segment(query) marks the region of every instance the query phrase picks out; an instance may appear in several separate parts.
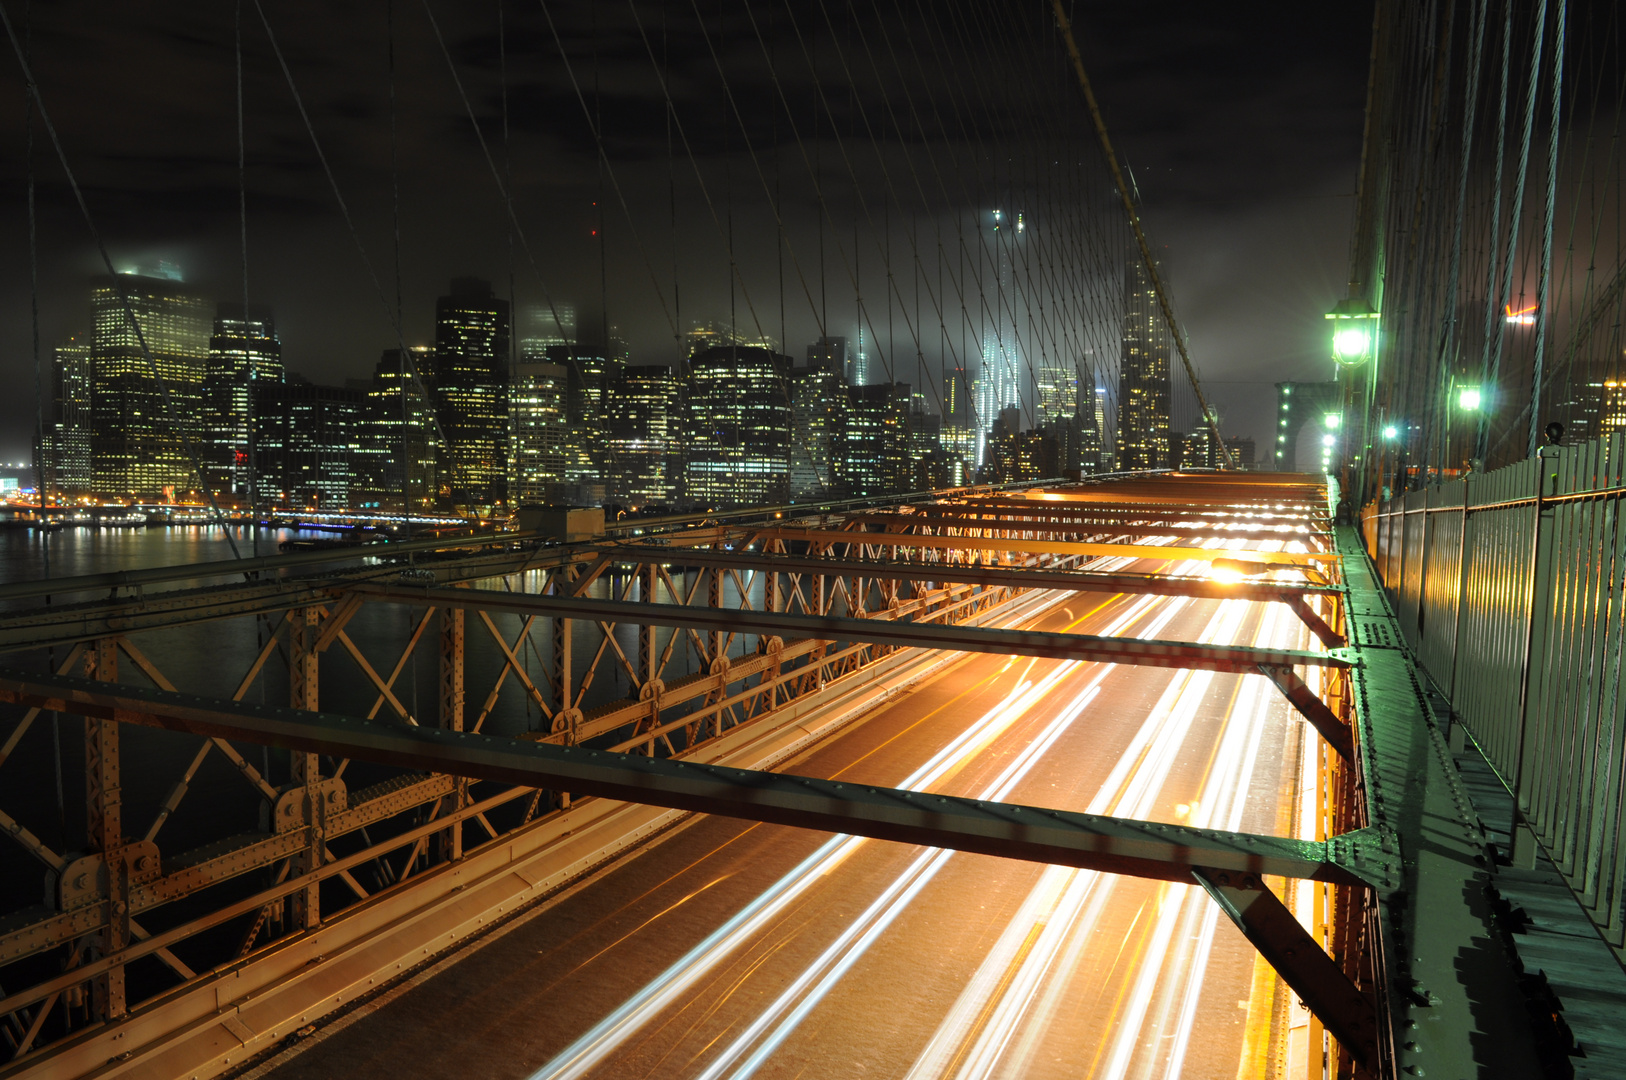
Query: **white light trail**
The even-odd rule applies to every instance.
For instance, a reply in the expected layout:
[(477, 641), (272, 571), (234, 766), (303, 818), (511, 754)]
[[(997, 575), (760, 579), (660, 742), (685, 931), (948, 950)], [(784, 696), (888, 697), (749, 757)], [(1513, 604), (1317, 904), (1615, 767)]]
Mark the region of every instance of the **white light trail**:
[[(763, 930), (794, 900), (867, 842), (865, 838), (836, 836), (821, 847), (553, 1059), (532, 1075), (531, 1080), (570, 1080), (584, 1075), (608, 1057), (622, 1042), (665, 1009), (681, 1001), (686, 992), (737, 949)], [(1023, 680), (1014, 690), (898, 786), (920, 791), (975, 755), (1044, 697), (1077, 663), (1062, 665), (1036, 684)]]

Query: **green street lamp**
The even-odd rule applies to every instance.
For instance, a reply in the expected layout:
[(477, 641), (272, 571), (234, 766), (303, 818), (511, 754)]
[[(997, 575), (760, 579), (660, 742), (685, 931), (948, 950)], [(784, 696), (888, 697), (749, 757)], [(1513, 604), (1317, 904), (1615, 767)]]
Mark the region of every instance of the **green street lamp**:
[(1476, 411), (1480, 408), (1482, 401), (1481, 389), (1473, 384), (1458, 387), (1458, 407), (1465, 411)]
[(1354, 367), (1366, 363), (1374, 355), (1379, 315), (1365, 300), (1351, 297), (1338, 302), (1325, 318), (1333, 322), (1332, 357), (1341, 366)]
[(1341, 423), (1341, 415), (1338, 413), (1327, 413), (1324, 417), (1324, 424), (1327, 429), (1332, 430), (1338, 429)]
[(1387, 425), (1383, 430), (1383, 435), (1385, 439), (1392, 440), (1396, 439), (1399, 433), (1398, 428), (1394, 425)]

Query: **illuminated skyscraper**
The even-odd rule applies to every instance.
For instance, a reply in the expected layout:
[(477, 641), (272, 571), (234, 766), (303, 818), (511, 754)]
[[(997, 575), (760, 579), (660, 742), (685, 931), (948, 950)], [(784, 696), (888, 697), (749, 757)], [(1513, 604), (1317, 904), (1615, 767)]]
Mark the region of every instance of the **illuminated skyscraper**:
[[(168, 489), (185, 491), (197, 486), (188, 449), (195, 449), (200, 433), (200, 398), (211, 330), (210, 301), (185, 289), (178, 272), (166, 266), (155, 273), (124, 273), (95, 280), (91, 290), (90, 397), (91, 465), (95, 490), (108, 495), (154, 497)], [(150, 366), (126, 312), (126, 300), (140, 328), (151, 357)]]
[(508, 301), (495, 297), (488, 281), (475, 278), (456, 278), (451, 283), (450, 294), (437, 300), (432, 392), (446, 444), (442, 451), (443, 479), (453, 506), (489, 507), (504, 500), (508, 458), (508, 373), (510, 361), (510, 321)]
[(1139, 253), (1132, 253), (1126, 262), (1116, 457), (1117, 470), (1169, 469), (1173, 464), (1171, 452), (1171, 405), (1172, 389), (1170, 371), (1171, 338), (1150, 279)]
[(510, 389), (510, 412), (512, 423), (510, 488), (512, 500), (519, 504), (550, 502), (560, 499), (571, 454), (571, 437), (566, 409), (569, 381), (567, 370), (563, 365), (542, 360), (523, 359), (519, 364), (514, 382)]
[(38, 450), (48, 490), (73, 494), (90, 491), (92, 487), (91, 456), (91, 352), (87, 342), (74, 338), (54, 350), (52, 373), (52, 410), (39, 441)]
[(846, 422), (849, 403), (847, 382), (843, 374), (845, 343), (842, 339), (832, 339), (843, 343), (839, 355), (833, 351), (816, 358), (814, 346), (809, 347), (809, 367), (795, 371), (792, 384), (793, 436), (791, 447), (790, 494), (795, 501), (833, 498), (837, 489), (837, 466), (835, 458)]
[(1039, 425), (1043, 425), (1058, 421), (1071, 420), (1078, 412), (1079, 382), (1076, 368), (1070, 365), (1044, 365), (1036, 370), (1036, 383)]
[(677, 421), (680, 411), (680, 379), (670, 367), (664, 365), (627, 365), (609, 394), (607, 438), (609, 444), (606, 500), (635, 508), (668, 503), (674, 498), (678, 471)]
[(850, 388), (845, 428), (839, 441), (838, 468), (843, 496), (850, 498), (876, 497), (903, 493), (910, 480), (908, 428), (910, 392), (908, 384), (878, 383)]
[(280, 342), (276, 335), (272, 314), (268, 308), (251, 307), (245, 317), (241, 302), (218, 305), (211, 338), (202, 389), (204, 430), (199, 451), (209, 489), (245, 497), (249, 496), (250, 426), (253, 382), (283, 382), (284, 376)]
[(258, 484), (265, 502), (291, 508), (337, 509), (350, 507), (359, 462), (367, 396), (362, 386), (335, 387), (315, 384), (296, 375), (281, 381), (258, 381), (252, 384)]
[(821, 337), (807, 347), (807, 366), (811, 369), (820, 369), (834, 372), (845, 377), (848, 363), (848, 338), (841, 336)]
[(972, 406), (971, 387), (964, 367), (945, 368), (943, 373), (945, 414), (942, 419), (939, 441), (943, 451), (960, 462), (961, 470), (974, 466), (979, 442)]
[(788, 500), (793, 415), (790, 400), (791, 358), (764, 348), (723, 346), (703, 350), (691, 357), (685, 404), (687, 441), (687, 500), (703, 506), (743, 506), (781, 504)]
[(432, 367), (432, 353), (428, 346), (410, 347), (406, 365), (399, 349), (386, 349), (377, 363), (366, 395), (365, 422), (358, 441), (360, 452), (350, 500), (359, 508), (423, 511), (432, 507), (438, 487), (436, 471), (438, 444), (431, 407), (419, 379)]
[(519, 355), (521, 360), (542, 361), (548, 348), (571, 344), (578, 340), (576, 307), (569, 301), (556, 300), (548, 303), (531, 304), (523, 309), (523, 319), (519, 329)]

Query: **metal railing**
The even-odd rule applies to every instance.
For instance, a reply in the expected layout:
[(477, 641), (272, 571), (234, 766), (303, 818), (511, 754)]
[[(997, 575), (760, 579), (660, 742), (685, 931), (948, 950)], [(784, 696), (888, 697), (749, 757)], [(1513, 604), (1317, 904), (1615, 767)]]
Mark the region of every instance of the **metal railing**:
[(1521, 819), (1545, 849), (1606, 941), (1626, 957), (1626, 792), (1626, 697), (1620, 691), (1623, 638), (1626, 634), (1626, 529), (1620, 521), (1626, 497), (1626, 431), (1618, 431), (1578, 446), (1542, 448), (1542, 456), (1368, 506), (1361, 522), (1368, 549), (1394, 601), (1402, 632), (1515, 800)]

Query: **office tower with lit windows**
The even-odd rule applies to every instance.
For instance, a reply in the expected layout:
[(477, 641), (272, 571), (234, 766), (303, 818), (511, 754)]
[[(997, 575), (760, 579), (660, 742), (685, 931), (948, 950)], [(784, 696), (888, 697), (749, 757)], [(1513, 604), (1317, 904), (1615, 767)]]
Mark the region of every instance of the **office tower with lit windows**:
[(759, 347), (722, 346), (705, 349), (691, 357), (686, 381), (685, 408), (687, 441), (686, 496), (689, 503), (702, 506), (746, 506), (779, 504), (788, 501), (793, 419), (790, 395), (792, 364), (790, 357)]
[(957, 366), (943, 370), (944, 400), (944, 414), (939, 435), (940, 449), (960, 462), (960, 476), (968, 468), (974, 466), (979, 439), (972, 407), (971, 386), (964, 368)]
[(209, 490), (247, 500), (250, 495), (250, 426), (254, 382), (282, 382), (284, 375), (280, 342), (276, 335), (273, 316), (269, 308), (251, 306), (246, 315), (241, 302), (223, 302), (217, 307), (202, 386), (204, 429), (198, 450)]
[(605, 497), (605, 483), (613, 467), (612, 448), (608, 439), (610, 399), (626, 365), (623, 358), (611, 354), (601, 345), (579, 344), (554, 347), (547, 350), (548, 360), (564, 368), (567, 376), (566, 414), (568, 421), (568, 438), (564, 480), (573, 490), (560, 496), (565, 500), (593, 504), (601, 503)]
[(88, 343), (78, 338), (72, 338), (53, 351), (51, 412), (45, 422), (45, 430), (38, 434), (36, 451), (47, 490), (71, 495), (92, 491), (90, 406), (91, 384), (91, 355)]
[(1122, 471), (1171, 468), (1171, 458), (1171, 338), (1146, 267), (1137, 253), (1132, 253), (1126, 261), (1121, 349), (1116, 468)]
[(843, 373), (845, 362), (845, 343), (843, 339), (832, 339), (841, 342), (839, 353), (833, 349), (816, 353), (817, 346), (808, 347), (809, 365), (793, 373), (791, 391), (792, 398), (793, 434), (790, 450), (790, 497), (794, 502), (835, 498), (838, 489), (836, 456), (846, 424), (849, 405), (848, 385)]
[(1070, 365), (1042, 365), (1036, 371), (1036, 380), (1038, 423), (1042, 425), (1073, 418), (1079, 411), (1079, 381), (1077, 368)]
[(1225, 439), (1225, 445), (1230, 455), (1233, 467), (1244, 470), (1253, 470), (1256, 466), (1256, 441), (1250, 437), (1232, 437)]
[[(104, 495), (151, 498), (196, 487), (192, 459), (202, 427), (198, 420), (211, 328), (212, 303), (187, 288), (179, 271), (166, 263), (153, 272), (127, 272), (94, 280), (91, 298), (90, 384), (91, 469), (94, 489)], [(132, 313), (145, 340), (149, 360), (129, 319)]]
[(445, 444), (442, 448), (442, 478), (454, 507), (487, 508), (504, 501), (508, 459), (508, 374), (510, 363), (510, 315), (508, 302), (495, 296), (488, 281), (470, 277), (453, 279), (448, 294), (437, 299), (431, 390)]
[(806, 352), (807, 368), (830, 371), (841, 375), (845, 378), (848, 362), (848, 339), (843, 336), (822, 336), (807, 346)]
[(282, 382), (259, 381), (252, 384), (257, 478), (263, 502), (289, 509), (349, 509), (367, 413), (367, 391), (357, 386), (334, 387), (315, 384), (292, 373)]
[(1099, 443), (1099, 472), (1109, 473), (1115, 470), (1115, 452), (1111, 437), (1112, 430), (1108, 423), (1107, 392), (1106, 387), (1096, 386), (1094, 390), (1094, 399), (1093, 403), (1096, 435)]
[(1219, 467), (1221, 455), (1211, 429), (1205, 426), (1180, 437), (1181, 454), (1179, 464), (1180, 469), (1214, 469)]
[(572, 344), (578, 340), (577, 312), (574, 303), (567, 301), (556, 300), (528, 305), (522, 308), (522, 318), (518, 329), (518, 352), (520, 360), (545, 361), (548, 348)]
[(909, 385), (899, 383), (878, 383), (867, 386), (855, 386), (850, 389), (846, 423), (839, 442), (838, 471), (843, 496), (849, 498), (869, 498), (900, 494), (907, 490), (912, 478), (909, 450)]
[(512, 430), (509, 477), (511, 498), (518, 505), (569, 500), (563, 489), (572, 453), (572, 440), (567, 407), (569, 376), (565, 366), (544, 360), (522, 359), (517, 366), (516, 376), (510, 388), (510, 411)]
[(400, 349), (384, 350), (365, 389), (364, 420), (358, 440), (358, 453), (350, 498), (355, 508), (399, 512), (408, 510), (420, 513), (432, 508), (438, 489), (436, 472), (438, 448), (434, 417), (421, 375), (431, 367), (432, 351), (428, 346), (409, 347), (404, 363)]
[(678, 419), (680, 412), (680, 381), (673, 369), (665, 365), (629, 365), (623, 368), (609, 395), (607, 407), (608, 474), (606, 480), (606, 501), (632, 509), (669, 504), (675, 496), (678, 477)]

